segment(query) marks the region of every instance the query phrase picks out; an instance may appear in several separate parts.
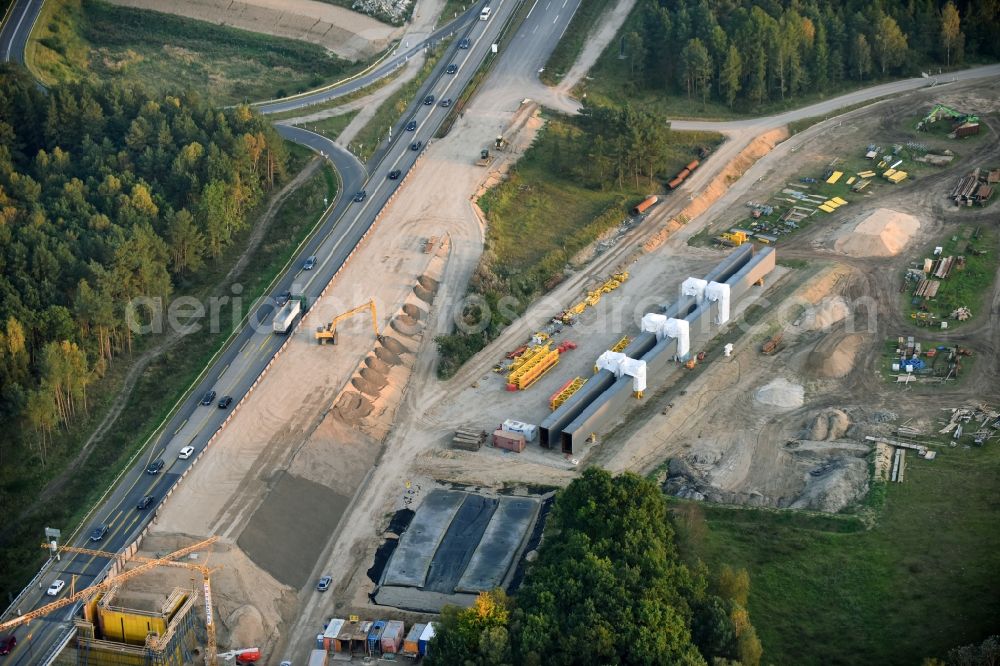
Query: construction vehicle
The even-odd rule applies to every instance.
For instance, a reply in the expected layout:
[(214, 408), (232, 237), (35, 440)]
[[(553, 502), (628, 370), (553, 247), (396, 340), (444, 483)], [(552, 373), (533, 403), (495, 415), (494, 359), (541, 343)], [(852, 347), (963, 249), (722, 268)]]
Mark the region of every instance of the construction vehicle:
[(763, 354), (768, 355), (775, 353), (778, 349), (783, 336), (783, 332), (779, 332), (767, 340), (762, 346), (761, 351)]
[(302, 314), (305, 309), (305, 296), (292, 296), (289, 300), (275, 315), (273, 321), (273, 332), (282, 335), (289, 333), (296, 319)]
[(747, 242), (748, 239), (747, 232), (734, 230), (729, 232), (725, 232), (719, 235), (718, 239), (721, 244), (733, 247), (738, 247)]
[(951, 118), (955, 125), (960, 125), (966, 123), (979, 123), (979, 118), (972, 114), (964, 114), (952, 108), (942, 104), (936, 104), (928, 114), (923, 119), (918, 122), (916, 130), (927, 130), (929, 125), (945, 117)]
[(235, 658), (236, 663), (256, 663), (261, 657), (261, 653), (259, 648), (244, 648), (230, 651), (218, 654), (218, 658), (228, 662)]
[(492, 162), (492, 158), (488, 149), (481, 150), (479, 159), (476, 161), (476, 165), (486, 167)]
[(315, 337), (321, 345), (329, 341), (336, 346), (338, 338), (337, 324), (346, 319), (356, 314), (369, 310), (371, 315), (372, 325), (377, 340), (381, 340), (382, 337), (378, 329), (376, 309), (374, 299), (370, 301), (338, 315), (330, 322), (324, 326), (318, 327), (315, 333)]

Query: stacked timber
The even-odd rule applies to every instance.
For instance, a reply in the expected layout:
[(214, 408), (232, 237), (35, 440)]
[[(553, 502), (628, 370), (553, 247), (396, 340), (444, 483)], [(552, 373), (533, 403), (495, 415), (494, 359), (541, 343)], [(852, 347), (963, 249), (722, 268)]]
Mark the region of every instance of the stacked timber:
[(471, 451), (478, 451), (487, 437), (487, 433), (481, 429), (469, 426), (463, 426), (458, 429), (455, 434), (452, 441), (452, 447), (459, 449)]

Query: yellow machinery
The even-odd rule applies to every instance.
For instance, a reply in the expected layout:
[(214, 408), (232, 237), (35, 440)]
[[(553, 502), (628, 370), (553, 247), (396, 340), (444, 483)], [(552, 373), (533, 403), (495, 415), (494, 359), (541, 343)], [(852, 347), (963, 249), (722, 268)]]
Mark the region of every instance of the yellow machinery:
[(556, 410), (585, 384), (587, 380), (579, 377), (570, 380), (551, 396), (549, 402), (551, 412)]
[[(214, 622), (210, 581), (209, 575), (213, 571), (204, 565), (174, 561), (178, 558), (211, 545), (219, 538), (214, 536), (208, 539), (174, 552), (161, 558), (148, 558), (137, 556), (129, 558), (133, 561), (143, 563), (137, 567), (106, 579), (101, 583), (89, 587), (65, 598), (47, 605), (17, 618), (0, 626), (0, 631), (47, 614), (59, 608), (117, 586), (129, 579), (158, 566), (171, 566), (196, 570), (202, 573), (207, 642), (205, 664), (215, 666), (217, 650), (216, 629)], [(58, 551), (110, 558), (120, 557), (119, 553), (66, 546), (59, 546)], [(51, 549), (50, 545), (42, 543), (42, 548)]]
[(522, 354), (511, 367), (511, 371), (508, 375), (508, 386), (514, 388), (510, 390), (525, 390), (558, 363), (560, 355), (558, 350), (550, 348), (550, 343), (533, 347)]
[(565, 311), (561, 316), (561, 320), (566, 324), (570, 324), (576, 316), (579, 316), (588, 306), (593, 307), (597, 305), (603, 294), (609, 293), (621, 286), (621, 284), (629, 279), (629, 273), (625, 271), (614, 274), (605, 281), (601, 286), (594, 290), (588, 292), (586, 297), (578, 303)]
[(337, 330), (337, 324), (346, 319), (356, 314), (369, 310), (371, 315), (373, 329), (375, 333), (376, 339), (381, 339), (378, 327), (376, 310), (374, 300), (370, 301), (338, 315), (330, 322), (324, 326), (318, 327), (315, 333), (315, 337), (321, 345), (329, 341), (336, 346), (338, 337)]
[(610, 351), (615, 352), (621, 352), (629, 345), (630, 339), (627, 335), (620, 340), (613, 346), (611, 347)]
[(719, 240), (726, 244), (730, 244), (735, 247), (738, 247), (747, 242), (748, 237), (745, 231), (731, 231), (722, 233), (719, 237)]

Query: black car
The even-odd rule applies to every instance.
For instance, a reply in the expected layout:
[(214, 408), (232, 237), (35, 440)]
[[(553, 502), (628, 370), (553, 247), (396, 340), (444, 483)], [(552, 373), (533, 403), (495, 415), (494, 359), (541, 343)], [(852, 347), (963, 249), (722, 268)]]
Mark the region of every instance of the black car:
[(283, 307), (289, 301), (291, 297), (291, 291), (287, 291), (280, 294), (275, 297), (275, 303), (276, 307)]
[(106, 524), (102, 524), (92, 529), (90, 536), (90, 541), (95, 542), (101, 541), (109, 530), (109, 526)]
[(16, 638), (13, 634), (9, 634), (0, 638), (0, 655), (9, 655), (17, 643)]
[(353, 198), (353, 202), (361, 202), (365, 200), (367, 193), (364, 189), (356, 193)]
[(233, 397), (226, 395), (221, 398), (218, 403), (218, 409), (225, 409), (229, 407), (233, 401)]
[(459, 49), (463, 49), (463, 50), (471, 48), (470, 47), (470, 41), (468, 38), (464, 38), (459, 41), (458, 46)]
[(401, 170), (399, 169), (395, 169), (391, 171), (390, 171), (387, 177), (391, 180), (396, 180), (400, 178), (401, 174)]
[(157, 459), (157, 460), (149, 464), (146, 470), (146, 473), (152, 475), (158, 474), (164, 467), (165, 463), (163, 459)]
[(410, 146), (411, 151), (418, 151), (422, 146), (422, 142), (420, 141), (415, 141), (417, 142), (413, 142)]
[(406, 131), (415, 131), (417, 127), (417, 122), (414, 120), (410, 120), (405, 127)]
[(204, 395), (202, 399), (200, 404), (204, 406), (211, 405), (214, 401), (216, 397), (216, 391), (212, 390), (208, 390)]
[(427, 95), (424, 99), (423, 104), (426, 105), (431, 105), (435, 102), (435, 97), (432, 95)]
[(447, 67), (446, 72), (448, 74), (455, 74), (458, 70), (458, 65), (454, 64), (452, 64)]
[(136, 509), (141, 511), (147, 509), (150, 505), (154, 503), (155, 499), (154, 495), (145, 495), (140, 501), (137, 505)]
[(452, 99), (449, 98), (441, 100), (440, 105), (442, 107), (446, 108), (451, 106), (452, 104)]

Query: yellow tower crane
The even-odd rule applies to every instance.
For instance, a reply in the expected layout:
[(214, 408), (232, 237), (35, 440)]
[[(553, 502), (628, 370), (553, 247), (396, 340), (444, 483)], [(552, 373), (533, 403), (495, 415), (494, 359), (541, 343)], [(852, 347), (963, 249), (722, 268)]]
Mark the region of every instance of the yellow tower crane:
[(335, 345), (337, 344), (337, 324), (346, 319), (356, 314), (369, 310), (371, 315), (372, 324), (376, 339), (382, 339), (378, 327), (376, 309), (374, 300), (373, 299), (368, 302), (338, 315), (330, 322), (324, 326), (318, 327), (315, 333), (315, 337), (320, 344), (324, 344), (328, 341)]

